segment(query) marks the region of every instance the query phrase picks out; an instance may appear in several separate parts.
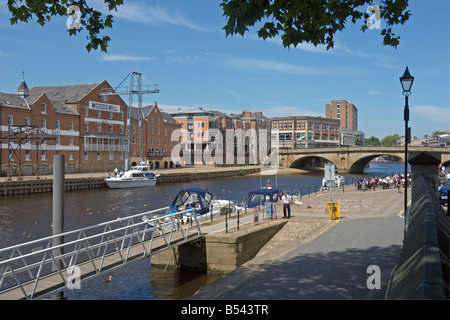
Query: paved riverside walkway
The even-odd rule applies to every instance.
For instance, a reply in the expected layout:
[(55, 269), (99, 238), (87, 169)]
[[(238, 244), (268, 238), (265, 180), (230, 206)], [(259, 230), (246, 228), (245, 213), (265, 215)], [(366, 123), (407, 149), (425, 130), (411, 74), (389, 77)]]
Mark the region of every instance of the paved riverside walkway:
[[(391, 273), (397, 263), (402, 247), (404, 221), (402, 217), (404, 193), (395, 189), (370, 191), (357, 191), (352, 186), (344, 191), (333, 191), (333, 200), (340, 203), (341, 217), (339, 221), (331, 221), (326, 210), (326, 203), (331, 199), (328, 192), (320, 193), (316, 196), (303, 197), (301, 205), (293, 205), (291, 219), (260, 251), (255, 258), (203, 288), (187, 299), (194, 300), (224, 299), (228, 300), (251, 299), (258, 300), (336, 299), (384, 299)], [(380, 267), (380, 289), (368, 289), (367, 280), (374, 273), (366, 271), (371, 264)]]

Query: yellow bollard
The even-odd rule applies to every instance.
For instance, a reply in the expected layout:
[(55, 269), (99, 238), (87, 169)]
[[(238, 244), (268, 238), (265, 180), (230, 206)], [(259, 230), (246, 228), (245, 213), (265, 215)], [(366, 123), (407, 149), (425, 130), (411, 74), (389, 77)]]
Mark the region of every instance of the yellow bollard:
[(327, 202), (327, 206), (329, 215), (330, 216), (330, 220), (336, 220), (334, 219), (340, 220), (340, 213), (339, 202)]

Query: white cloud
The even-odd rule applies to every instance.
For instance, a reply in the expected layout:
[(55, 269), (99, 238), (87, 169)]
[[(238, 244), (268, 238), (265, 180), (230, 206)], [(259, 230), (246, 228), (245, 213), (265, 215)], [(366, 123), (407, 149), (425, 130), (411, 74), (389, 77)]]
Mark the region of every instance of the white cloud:
[(156, 58), (148, 57), (136, 56), (117, 54), (104, 54), (106, 55), (102, 55), (100, 59), (103, 61), (112, 62), (135, 61), (146, 61), (153, 60)]
[(380, 91), (369, 91), (367, 92), (366, 93), (366, 94), (371, 95), (379, 95), (384, 94)]
[(199, 31), (205, 31), (205, 29), (193, 22), (178, 10), (167, 9), (165, 8), (148, 5), (143, 2), (137, 3), (128, 1), (122, 6), (118, 7), (117, 12), (111, 12), (115, 17), (133, 22), (156, 26), (163, 24), (175, 25), (185, 27)]
[(445, 123), (448, 125), (450, 122), (450, 108), (445, 108), (434, 106), (421, 105), (419, 106), (415, 106), (411, 108), (412, 112), (436, 122)]
[(258, 70), (262, 70), (278, 72), (282, 73), (293, 74), (325, 75), (327, 73), (317, 68), (306, 67), (273, 60), (254, 59), (233, 57), (225, 58), (225, 63), (230, 66), (240, 69)]
[(200, 60), (200, 56), (194, 55), (196, 56), (171, 56), (167, 58), (167, 61), (173, 63), (186, 63), (195, 62)]
[(263, 110), (264, 115), (268, 117), (291, 116), (315, 116), (313, 117), (323, 116), (323, 114), (324, 113), (313, 110), (306, 109), (302, 107), (294, 106), (276, 106), (272, 107), (264, 107), (264, 112)]
[(225, 89), (226, 93), (227, 92), (232, 96), (239, 99), (243, 99), (242, 98), (238, 93), (233, 90), (226, 88)]

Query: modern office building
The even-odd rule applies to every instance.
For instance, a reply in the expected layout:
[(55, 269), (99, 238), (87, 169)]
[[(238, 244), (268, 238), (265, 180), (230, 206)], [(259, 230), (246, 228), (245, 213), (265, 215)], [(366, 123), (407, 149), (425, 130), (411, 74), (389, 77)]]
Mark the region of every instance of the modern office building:
[(329, 119), (335, 119), (340, 121), (340, 127), (343, 128), (356, 131), (358, 130), (358, 111), (355, 105), (345, 100), (333, 100), (330, 104), (326, 104), (325, 113), (325, 117)]
[(280, 149), (286, 148), (289, 149), (310, 148), (333, 147), (339, 146), (339, 135), (340, 121), (338, 120), (324, 118), (320, 117), (302, 116), (291, 116), (287, 117), (279, 117), (271, 118), (271, 137), (272, 141), (277, 141)]

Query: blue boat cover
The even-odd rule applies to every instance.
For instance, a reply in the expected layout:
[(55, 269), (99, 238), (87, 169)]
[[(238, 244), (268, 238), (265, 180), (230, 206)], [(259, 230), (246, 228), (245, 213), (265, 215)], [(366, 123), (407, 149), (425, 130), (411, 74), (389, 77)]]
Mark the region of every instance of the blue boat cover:
[(212, 193), (209, 192), (203, 189), (197, 188), (191, 188), (189, 189), (181, 190), (178, 194), (173, 201), (172, 206), (179, 210), (185, 210), (186, 207), (194, 207), (197, 214), (204, 214), (209, 212), (209, 206), (211, 201), (213, 197)]
[(280, 190), (278, 189), (257, 189), (259, 190), (252, 191), (248, 193), (248, 208), (252, 208), (261, 205), (265, 204), (267, 202), (278, 202), (280, 199)]

